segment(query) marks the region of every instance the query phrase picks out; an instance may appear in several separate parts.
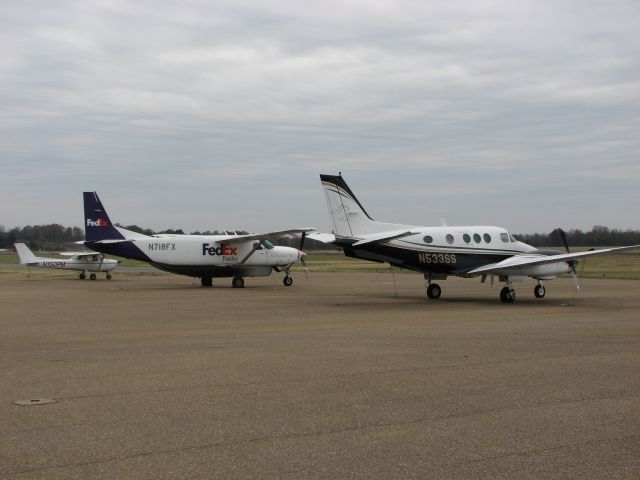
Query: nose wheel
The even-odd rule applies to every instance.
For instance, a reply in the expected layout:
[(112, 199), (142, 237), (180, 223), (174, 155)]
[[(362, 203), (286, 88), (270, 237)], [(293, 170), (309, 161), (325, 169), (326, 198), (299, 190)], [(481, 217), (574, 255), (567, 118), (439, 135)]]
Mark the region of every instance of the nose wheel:
[(500, 299), (502, 303), (512, 303), (515, 301), (516, 293), (514, 289), (510, 286), (503, 287), (500, 293)]
[(540, 283), (534, 287), (534, 293), (535, 297), (540, 299), (545, 297), (545, 293), (546, 293), (544, 285)]
[(291, 276), (287, 275), (283, 278), (283, 284), (288, 287), (289, 285), (290, 287), (293, 283), (293, 279)]
[(202, 277), (201, 279), (201, 283), (202, 287), (212, 287), (213, 283), (212, 277)]

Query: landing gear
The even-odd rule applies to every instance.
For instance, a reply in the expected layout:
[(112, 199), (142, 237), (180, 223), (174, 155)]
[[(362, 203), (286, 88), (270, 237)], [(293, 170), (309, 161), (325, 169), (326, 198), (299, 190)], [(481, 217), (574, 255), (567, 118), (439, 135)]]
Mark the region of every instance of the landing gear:
[(106, 277), (107, 280), (113, 279), (112, 278), (111, 274), (107, 274)]
[(500, 299), (502, 303), (512, 303), (515, 301), (516, 293), (514, 289), (513, 289), (510, 285), (503, 288), (502, 289), (500, 293)]
[(540, 283), (534, 287), (534, 293), (535, 297), (540, 299), (545, 297), (545, 288), (543, 284), (541, 283)]
[(293, 279), (291, 276), (287, 275), (283, 278), (283, 284), (288, 287), (289, 285), (290, 287), (293, 283)]
[(96, 280), (96, 278), (97, 278), (95, 273), (91, 273), (89, 278), (91, 279), (89, 280)]
[(79, 279), (84, 280), (86, 278), (86, 274), (83, 272), (79, 274)]
[(201, 283), (202, 287), (212, 287), (213, 283), (212, 277), (202, 277), (201, 279)]
[(428, 298), (432, 299), (436, 299), (440, 298), (442, 292), (441, 287), (437, 284), (433, 283), (435, 284), (429, 284), (427, 288), (427, 294)]
[(239, 276), (235, 276), (232, 280), (232, 287), (235, 288), (244, 288), (244, 280), (243, 278)]

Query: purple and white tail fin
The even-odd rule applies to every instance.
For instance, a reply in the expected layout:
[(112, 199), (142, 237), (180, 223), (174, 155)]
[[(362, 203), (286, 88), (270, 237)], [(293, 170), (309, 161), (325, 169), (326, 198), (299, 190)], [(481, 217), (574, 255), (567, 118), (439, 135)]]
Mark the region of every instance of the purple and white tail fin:
[(83, 192), (84, 202), (85, 222), (84, 220), (86, 241), (93, 242), (103, 240), (112, 240), (125, 238), (119, 230), (113, 225), (96, 192)]

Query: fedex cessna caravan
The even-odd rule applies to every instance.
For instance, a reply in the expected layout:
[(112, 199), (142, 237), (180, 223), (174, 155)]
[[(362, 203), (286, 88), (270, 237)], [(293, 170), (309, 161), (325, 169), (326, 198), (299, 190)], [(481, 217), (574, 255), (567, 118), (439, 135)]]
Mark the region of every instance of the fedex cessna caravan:
[(428, 283), (427, 296), (431, 299), (440, 298), (442, 290), (433, 280), (444, 280), (451, 275), (468, 278), (480, 276), (483, 283), (490, 274), (492, 284), (495, 277), (506, 284), (499, 294), (502, 303), (513, 303), (516, 297), (512, 282), (528, 277), (538, 280), (533, 292), (537, 299), (546, 296), (543, 281), (552, 279), (561, 274), (571, 273), (579, 289), (575, 267), (581, 258), (632, 248), (636, 248), (640, 245), (574, 253), (570, 253), (563, 233), (563, 240), (567, 252), (540, 250), (517, 240), (505, 229), (492, 226), (455, 226), (425, 227), (377, 222), (372, 219), (358, 200), (341, 175), (320, 175), (333, 228), (333, 234), (314, 233), (308, 237), (341, 247), (346, 256), (379, 262), (385, 262), (397, 267), (422, 272)]
[(22, 265), (33, 266), (44, 268), (70, 270), (80, 271), (79, 278), (83, 280), (86, 278), (86, 271), (91, 272), (89, 278), (96, 281), (96, 272), (106, 272), (106, 279), (112, 279), (110, 272), (117, 266), (119, 262), (113, 259), (105, 259), (103, 254), (94, 251), (90, 252), (60, 252), (60, 255), (71, 257), (67, 259), (40, 257), (35, 256), (25, 243), (16, 243), (15, 247)]
[(293, 282), (290, 272), (291, 267), (298, 262), (304, 263), (304, 253), (300, 250), (288, 247), (274, 246), (269, 240), (297, 234), (304, 235), (314, 229), (305, 228), (259, 234), (237, 235), (185, 235), (163, 234), (151, 236), (141, 234), (113, 225), (96, 192), (84, 192), (85, 229), (86, 237), (84, 244), (93, 250), (118, 256), (145, 261), (164, 271), (200, 278), (203, 287), (212, 287), (214, 278), (232, 277), (232, 287), (237, 288), (244, 288), (244, 277), (268, 276), (273, 271), (284, 272), (283, 284), (290, 287)]

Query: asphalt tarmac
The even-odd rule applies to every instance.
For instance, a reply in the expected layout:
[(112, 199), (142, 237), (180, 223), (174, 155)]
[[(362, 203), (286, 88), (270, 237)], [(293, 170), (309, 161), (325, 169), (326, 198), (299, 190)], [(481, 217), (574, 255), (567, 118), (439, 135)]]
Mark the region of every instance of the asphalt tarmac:
[[(247, 280), (245, 289), (231, 289), (229, 279), (216, 279), (214, 288), (203, 288), (189, 278), (171, 275), (114, 275), (114, 280), (80, 281), (72, 272), (49, 276), (21, 272), (0, 274), (0, 479), (217, 479), (253, 478), (284, 479), (460, 478), (515, 479), (640, 479), (640, 281), (584, 280), (582, 291), (575, 297), (571, 278), (547, 282), (547, 299), (534, 299), (532, 283), (517, 285), (517, 303), (503, 306), (498, 299), (499, 288), (471, 280), (454, 279), (441, 282), (443, 297), (437, 301), (426, 300), (423, 280), (416, 274), (395, 275), (396, 296), (392, 274), (352, 273), (312, 273), (308, 280), (298, 273), (293, 287), (283, 287), (280, 276)], [(15, 405), (15, 400), (56, 400), (47, 404)]]

